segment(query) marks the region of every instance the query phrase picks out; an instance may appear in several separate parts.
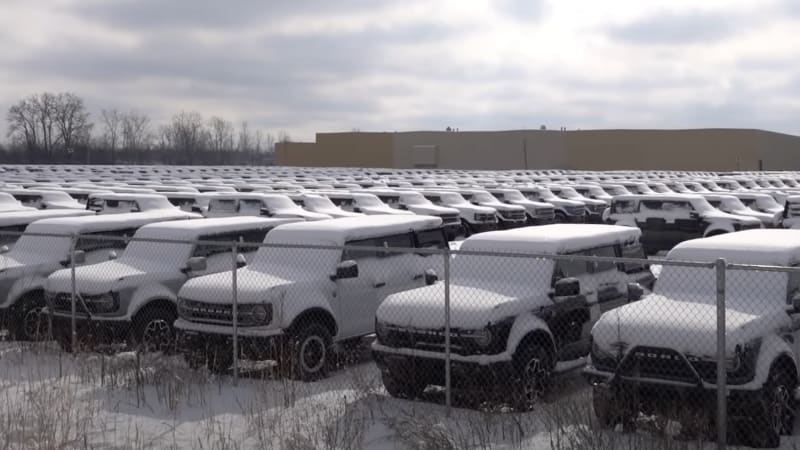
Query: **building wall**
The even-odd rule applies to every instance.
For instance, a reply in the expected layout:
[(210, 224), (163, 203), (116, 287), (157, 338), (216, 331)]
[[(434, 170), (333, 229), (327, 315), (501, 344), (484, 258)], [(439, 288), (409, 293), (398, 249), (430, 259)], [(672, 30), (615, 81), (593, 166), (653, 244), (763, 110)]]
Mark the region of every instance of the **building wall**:
[(800, 137), (758, 130), (740, 129), (695, 129), (691, 130), (587, 130), (583, 131), (531, 130), (452, 132), (425, 131), (392, 133), (319, 133), (316, 144), (289, 143), (276, 149), (277, 164), (300, 166), (387, 167), (404, 168), (427, 167), (471, 169), (546, 169), (553, 168), (599, 170), (644, 169), (683, 170), (758, 170), (761, 164), (765, 170), (800, 170)]

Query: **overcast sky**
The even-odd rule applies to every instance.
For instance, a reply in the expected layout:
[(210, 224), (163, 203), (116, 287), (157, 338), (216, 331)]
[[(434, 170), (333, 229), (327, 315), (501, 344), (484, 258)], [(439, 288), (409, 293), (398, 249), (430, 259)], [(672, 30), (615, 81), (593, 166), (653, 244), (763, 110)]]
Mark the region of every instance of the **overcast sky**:
[(299, 0), (295, 1), (239, 0), (0, 0), (0, 110), (6, 112), (10, 104), (31, 93), (71, 91), (85, 98), (92, 113), (104, 108), (138, 109), (160, 123), (179, 110), (197, 110), (207, 117), (215, 114), (274, 132), (286, 130), (294, 140), (312, 140), (316, 131), (396, 131), (457, 127), (463, 130), (531, 128), (637, 128), (752, 127), (800, 135), (800, 1), (672, 0), (485, 0)]

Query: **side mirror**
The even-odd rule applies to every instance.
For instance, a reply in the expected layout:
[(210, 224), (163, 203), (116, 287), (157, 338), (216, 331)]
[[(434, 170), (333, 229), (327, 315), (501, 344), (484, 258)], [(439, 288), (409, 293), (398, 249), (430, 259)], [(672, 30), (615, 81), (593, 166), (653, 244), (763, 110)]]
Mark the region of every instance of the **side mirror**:
[(245, 255), (240, 253), (238, 253), (236, 259), (236, 267), (239, 268), (243, 267), (247, 265), (247, 261)]
[(689, 213), (689, 217), (692, 219), (699, 219), (700, 217), (699, 213), (693, 211)]
[(330, 277), (333, 282), (340, 279), (346, 279), (355, 278), (359, 276), (358, 264), (352, 260), (347, 260), (339, 263), (336, 268), (336, 273)]
[(73, 263), (77, 265), (80, 264), (84, 264), (86, 261), (86, 255), (84, 251), (82, 250), (76, 250), (73, 255), (72, 260)]
[(118, 257), (118, 255), (116, 251), (113, 250), (109, 252), (108, 256), (108, 260), (112, 261), (117, 259)]
[(204, 257), (190, 257), (187, 263), (187, 267), (184, 272), (201, 272), (207, 270), (207, 259)]
[(261, 208), (260, 211), (260, 215), (263, 216), (268, 217), (272, 217), (273, 214), (266, 208)]
[(438, 280), (438, 276), (434, 269), (428, 269), (427, 271), (426, 269), (424, 276), (426, 285), (431, 285), (435, 284)]
[(644, 288), (638, 283), (628, 283), (627, 288), (627, 296), (629, 302), (634, 301), (638, 301), (643, 297), (644, 293)]
[(0, 247), (0, 254), (4, 254), (9, 252), (10, 250), (9, 246), (7, 245), (2, 245), (4, 246)]
[(197, 205), (193, 205), (191, 208), (191, 212), (197, 213), (201, 213), (203, 212), (201, 207)]
[(578, 279), (571, 277), (563, 278), (559, 280), (555, 283), (554, 290), (554, 297), (571, 297), (576, 296), (580, 294), (580, 283)]

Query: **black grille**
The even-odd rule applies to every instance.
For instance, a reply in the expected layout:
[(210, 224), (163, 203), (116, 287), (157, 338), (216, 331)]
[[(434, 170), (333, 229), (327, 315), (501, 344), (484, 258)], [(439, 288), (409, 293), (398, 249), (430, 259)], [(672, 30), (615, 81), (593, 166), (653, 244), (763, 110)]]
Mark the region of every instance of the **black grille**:
[(699, 382), (697, 374), (688, 360), (678, 352), (671, 349), (651, 347), (637, 347), (632, 349), (622, 362), (620, 369), (620, 374), (627, 376), (661, 379), (695, 384)]
[[(50, 305), (54, 311), (67, 312), (72, 312), (71, 299), (71, 293), (59, 293), (53, 296), (50, 296)], [(81, 298), (91, 307), (91, 302), (94, 298), (98, 298), (100, 296), (90, 296), (84, 295), (80, 297), (76, 296), (75, 300), (76, 308), (76, 312), (82, 314), (86, 314), (86, 309), (84, 306), (84, 302), (81, 301)]]
[(456, 223), (460, 223), (459, 215), (455, 214), (443, 214), (440, 216), (444, 224)]

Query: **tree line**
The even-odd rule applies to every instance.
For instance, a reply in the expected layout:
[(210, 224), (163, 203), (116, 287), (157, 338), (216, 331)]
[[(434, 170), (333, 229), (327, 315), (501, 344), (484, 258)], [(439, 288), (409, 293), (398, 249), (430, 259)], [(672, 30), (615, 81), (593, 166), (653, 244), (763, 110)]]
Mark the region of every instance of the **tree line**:
[(173, 115), (167, 123), (154, 124), (150, 117), (138, 111), (102, 110), (97, 120), (93, 120), (82, 98), (73, 93), (55, 93), (44, 92), (23, 98), (9, 108), (6, 116), (8, 145), (0, 145), (0, 162), (7, 163), (137, 164), (231, 165), (264, 165), (272, 163), (275, 143), (291, 140), (287, 132), (280, 132), (277, 137), (258, 129), (251, 129), (246, 121), (237, 124), (216, 115), (206, 119), (196, 111), (182, 111)]

